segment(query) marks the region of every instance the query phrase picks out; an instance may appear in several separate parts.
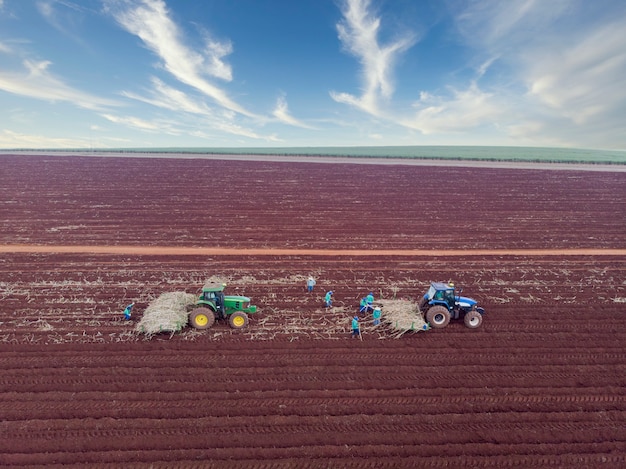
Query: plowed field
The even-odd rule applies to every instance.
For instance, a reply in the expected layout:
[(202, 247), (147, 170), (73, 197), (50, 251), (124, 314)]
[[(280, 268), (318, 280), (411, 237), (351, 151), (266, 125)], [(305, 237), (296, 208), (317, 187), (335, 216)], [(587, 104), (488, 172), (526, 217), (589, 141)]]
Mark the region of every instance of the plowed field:
[[(355, 467), (618, 468), (626, 465), (626, 174), (598, 171), (296, 163), (248, 161), (0, 155), (0, 467), (165, 467)], [(377, 298), (419, 298), (431, 280), (452, 280), (487, 310), (481, 329), (471, 330), (456, 321), (444, 329), (395, 336), (385, 327), (376, 328), (365, 320), (362, 340), (350, 339), (349, 322), (362, 296), (372, 291)], [(197, 291), (210, 276), (227, 280), (227, 292), (248, 295), (259, 308), (246, 330), (235, 332), (219, 321), (212, 329), (146, 337), (132, 331), (144, 308), (163, 291)], [(328, 288), (336, 292), (333, 311), (324, 310), (321, 299)], [(122, 309), (131, 301), (136, 302), (132, 321), (123, 321)], [(318, 279), (314, 293), (307, 294), (304, 283), (310, 274)]]

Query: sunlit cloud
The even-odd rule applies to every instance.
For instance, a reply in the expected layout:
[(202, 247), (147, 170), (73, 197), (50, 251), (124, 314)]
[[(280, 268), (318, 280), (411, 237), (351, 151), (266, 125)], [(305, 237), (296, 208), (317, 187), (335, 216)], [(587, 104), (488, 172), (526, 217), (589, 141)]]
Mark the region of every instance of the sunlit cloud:
[(619, 110), (623, 117), (626, 110), (626, 36), (624, 32), (624, 20), (599, 27), (562, 50), (549, 49), (533, 51), (524, 57), (526, 68), (526, 77), (530, 94), (534, 96), (551, 108), (556, 110), (577, 124), (585, 124), (596, 116)]
[(347, 93), (331, 92), (331, 97), (338, 102), (348, 104), (373, 115), (380, 115), (380, 98), (389, 99), (394, 92), (393, 75), (393, 68), (398, 57), (415, 43), (416, 39), (412, 34), (402, 36), (387, 45), (381, 45), (378, 38), (381, 25), (381, 18), (376, 16), (372, 10), (370, 0), (345, 0), (342, 10), (343, 19), (337, 26), (340, 41), (347, 52), (356, 57), (361, 65), (361, 76), (363, 84), (362, 94), (358, 96)]
[(81, 22), (85, 8), (73, 2), (65, 0), (39, 0), (36, 4), (37, 9), (43, 18), (55, 29), (79, 44), (86, 46), (85, 40), (75, 32), (77, 28), (77, 24)]
[(407, 127), (418, 130), (424, 134), (447, 132), (456, 132), (468, 130), (484, 124), (492, 123), (500, 119), (505, 111), (493, 95), (480, 90), (476, 83), (472, 83), (466, 90), (451, 90), (451, 97), (434, 96), (423, 92), (419, 101), (413, 105), (418, 109), (415, 117), (404, 122)]
[(253, 117), (253, 114), (232, 100), (225, 91), (209, 81), (208, 76), (224, 80), (232, 80), (231, 67), (222, 60), (233, 50), (230, 44), (208, 40), (206, 49), (201, 52), (196, 52), (185, 45), (180, 30), (170, 17), (168, 10), (163, 0), (142, 0), (138, 2), (131, 2), (127, 0), (105, 0), (107, 10), (124, 29), (140, 38), (148, 48), (161, 59), (164, 69), (181, 82), (198, 90), (215, 101), (218, 105), (242, 115)]
[[(496, 0), (471, 0), (454, 18), (466, 44), (474, 48), (468, 60), (481, 64), (465, 90), (448, 87), (449, 93), (423, 94), (415, 104), (417, 114), (407, 121), (407, 125), (426, 134), (467, 131), (482, 125), (491, 125), (502, 134), (518, 142), (563, 146), (572, 144), (603, 147), (603, 143), (598, 136), (603, 135), (619, 146), (612, 135), (626, 124), (626, 37), (623, 33), (626, 16), (625, 8), (614, 18), (585, 18), (580, 11), (572, 11), (582, 5), (563, 0), (547, 2), (530, 0), (503, 2)], [(489, 69), (496, 64), (499, 68), (499, 82), (489, 78)]]
[(161, 80), (155, 77), (151, 77), (152, 88), (149, 92), (150, 96), (142, 96), (132, 92), (126, 91), (122, 92), (123, 96), (155, 106), (179, 112), (185, 112), (202, 115), (209, 116), (213, 115), (212, 110), (203, 102), (189, 96), (185, 93), (166, 84)]
[(512, 48), (516, 48), (545, 37), (545, 33), (556, 20), (572, 8), (572, 0), (512, 0), (504, 2), (500, 0), (468, 0), (459, 4), (464, 6), (455, 14), (455, 20), (458, 27), (468, 44), (473, 44), (491, 54), (495, 51), (504, 52)]
[(120, 116), (104, 113), (101, 116), (113, 123), (127, 127), (145, 131), (170, 131), (170, 126), (161, 124), (132, 116)]
[(101, 98), (71, 87), (48, 71), (51, 65), (50, 61), (23, 60), (24, 70), (20, 72), (0, 71), (0, 89), (9, 93), (52, 102), (67, 102), (82, 108), (93, 110), (102, 110), (109, 107), (121, 105), (120, 103), (109, 99)]
[(413, 34), (407, 34), (386, 46), (380, 46), (378, 39), (382, 19), (375, 16), (369, 0), (348, 0), (343, 6), (344, 21), (338, 25), (339, 36), (345, 48), (361, 62), (365, 86), (362, 96), (356, 96), (346, 93), (333, 93), (332, 96), (336, 101), (349, 104), (368, 113), (424, 134), (467, 131), (478, 126), (490, 123), (502, 116), (503, 112), (492, 93), (481, 90), (478, 84), (478, 79), (485, 74), (493, 62), (497, 60), (496, 54), (484, 59), (476, 71), (474, 79), (468, 84), (466, 90), (448, 86), (448, 95), (433, 95), (424, 91), (413, 105), (417, 111), (409, 116), (401, 111), (394, 113), (382, 109), (380, 104), (383, 99), (389, 100), (394, 92), (393, 69), (399, 55), (415, 44), (417, 37)]
[(280, 96), (277, 101), (275, 109), (272, 113), (279, 121), (292, 126), (308, 129), (312, 129), (313, 127), (301, 121), (294, 117), (289, 113), (287, 101), (285, 96)]
[(11, 5), (4, 0), (0, 0), (0, 14), (2, 18), (5, 18), (16, 19), (16, 15), (11, 7), (13, 5)]
[(104, 113), (100, 116), (109, 121), (126, 129), (132, 129), (150, 133), (155, 133), (173, 135), (178, 136), (185, 135), (215, 140), (216, 135), (228, 134), (258, 140), (273, 141), (277, 141), (276, 137), (272, 135), (262, 135), (253, 130), (237, 124), (227, 118), (211, 120), (196, 120), (190, 123), (184, 119), (175, 119), (174, 115), (167, 119), (153, 119), (149, 120), (134, 116), (121, 116), (108, 113)]
[[(298, 38), (292, 32), (301, 18), (276, 10), (276, 21), (293, 21), (288, 28), (249, 30), (240, 35), (240, 27), (254, 28), (254, 24), (225, 22), (213, 29), (211, 24), (232, 7), (215, 9), (203, 1), (192, 7), (173, 0), (0, 0), (0, 18), (4, 24), (0, 41), (0, 94), (6, 100), (3, 117), (4, 141), (17, 141), (33, 133), (34, 146), (60, 146), (37, 135), (45, 127), (71, 137), (86, 131), (90, 122), (97, 134), (114, 134), (148, 144), (197, 145), (220, 146), (247, 145), (251, 140), (293, 144), (330, 142), (385, 144), (507, 144), (573, 146), (596, 148), (626, 148), (626, 36), (626, 2), (615, 0), (446, 0), (439, 2), (368, 0), (334, 0), (335, 10), (305, 17), (312, 37)], [(308, 70), (327, 70), (330, 63), (336, 70), (316, 80)], [(292, 42), (281, 50), (269, 47), (285, 39)], [(300, 67), (298, 60), (307, 60), (307, 67)], [(339, 83), (329, 88), (326, 79)]]
[(83, 148), (89, 147), (89, 142), (84, 139), (61, 138), (49, 137), (41, 135), (26, 134), (5, 129), (0, 130), (0, 148)]
[[(188, 119), (180, 118), (177, 123), (178, 131), (193, 136), (204, 136), (201, 138), (208, 138), (209, 133), (197, 130), (198, 128), (209, 129), (217, 132), (257, 139), (273, 141), (274, 137), (260, 134), (250, 129), (235, 123), (236, 113), (229, 110), (223, 109), (217, 111), (212, 109), (200, 100), (166, 84), (154, 76), (151, 81), (153, 86), (148, 92), (150, 96), (143, 96), (130, 92), (125, 91), (121, 95), (135, 100), (174, 112), (181, 116), (186, 113), (199, 116), (201, 120), (195, 118), (187, 124)], [(159, 127), (156, 123), (142, 121), (136, 122), (131, 118), (122, 119), (108, 114), (107, 119), (117, 123), (148, 131), (153, 130), (153, 126)]]
[[(253, 130), (231, 122), (224, 121), (215, 124), (212, 128), (214, 130), (218, 133), (223, 133), (255, 140), (261, 140), (269, 142), (280, 142), (281, 140), (274, 135), (263, 135)], [(207, 131), (199, 129), (196, 129), (189, 132), (189, 135), (215, 141), (215, 135)]]
[(212, 39), (207, 35), (205, 40), (206, 62), (206, 71), (211, 75), (226, 81), (232, 81), (232, 67), (221, 59), (229, 55), (233, 52), (233, 47), (231, 42), (220, 42)]

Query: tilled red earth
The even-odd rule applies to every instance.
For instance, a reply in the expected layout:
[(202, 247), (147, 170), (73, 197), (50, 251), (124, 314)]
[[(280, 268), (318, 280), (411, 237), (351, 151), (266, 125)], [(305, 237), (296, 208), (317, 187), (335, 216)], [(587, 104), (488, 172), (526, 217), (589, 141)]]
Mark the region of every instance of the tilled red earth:
[[(199, 256), (67, 253), (4, 253), (0, 259), (0, 466), (197, 467), (626, 467), (626, 258), (622, 255), (436, 255), (450, 249), (625, 249), (626, 187), (623, 174), (589, 172), (192, 160), (0, 156), (1, 244), (169, 246), (286, 249), (433, 249), (433, 256), (327, 255), (207, 255)], [(432, 280), (453, 280), (488, 310), (482, 327), (474, 332), (455, 322), (446, 329), (407, 334), (398, 340), (366, 323), (362, 341), (349, 338), (348, 321), (361, 297), (372, 290), (378, 298), (417, 298)], [(164, 291), (196, 291), (211, 275), (227, 278), (229, 292), (250, 295), (260, 309), (246, 330), (238, 333), (219, 323), (209, 331), (159, 335), (149, 339), (133, 332), (134, 323), (150, 300)], [(320, 299), (327, 288), (336, 291), (334, 311), (324, 311)], [(129, 301), (136, 301), (134, 321), (123, 322), (121, 311)], [(307, 294), (303, 282), (312, 273), (319, 280), (314, 294)]]

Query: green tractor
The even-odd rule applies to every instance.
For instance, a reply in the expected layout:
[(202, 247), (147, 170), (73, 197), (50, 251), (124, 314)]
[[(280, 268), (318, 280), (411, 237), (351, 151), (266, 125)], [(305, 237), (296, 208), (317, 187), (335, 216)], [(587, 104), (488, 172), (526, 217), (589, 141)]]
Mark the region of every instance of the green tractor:
[(191, 326), (197, 329), (208, 329), (213, 325), (216, 319), (227, 319), (231, 328), (236, 329), (242, 329), (247, 326), (249, 319), (248, 314), (253, 314), (257, 311), (257, 307), (250, 304), (250, 298), (243, 296), (236, 296), (224, 295), (223, 291), (227, 284), (213, 283), (209, 283), (204, 285), (195, 305), (190, 307), (189, 318), (189, 322)]

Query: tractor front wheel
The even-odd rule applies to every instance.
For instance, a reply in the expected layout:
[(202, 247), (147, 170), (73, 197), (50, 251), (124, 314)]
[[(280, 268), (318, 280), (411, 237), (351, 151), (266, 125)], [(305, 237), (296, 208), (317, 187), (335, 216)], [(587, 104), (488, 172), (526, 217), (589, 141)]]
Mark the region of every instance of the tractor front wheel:
[(451, 318), (450, 312), (444, 306), (436, 305), (429, 309), (426, 315), (426, 319), (430, 326), (434, 328), (442, 328), (446, 327), (449, 323)]
[(214, 324), (215, 320), (214, 312), (210, 308), (200, 307), (191, 311), (189, 315), (189, 321), (192, 327), (199, 329), (208, 329)]
[(230, 315), (229, 320), (229, 324), (231, 328), (236, 329), (242, 329), (246, 327), (248, 323), (249, 319), (247, 314), (243, 312), (235, 312)]
[(477, 311), (473, 310), (465, 314), (464, 320), (465, 326), (471, 329), (475, 329), (481, 326), (483, 318), (481, 314)]

